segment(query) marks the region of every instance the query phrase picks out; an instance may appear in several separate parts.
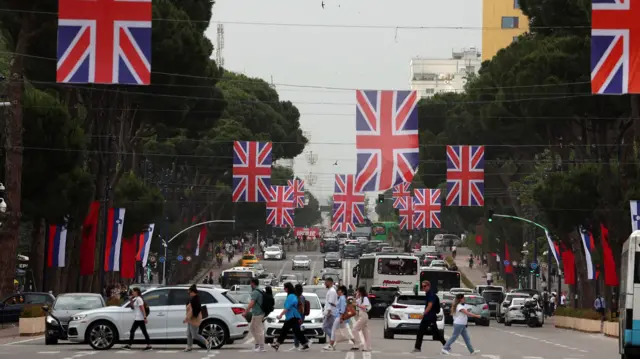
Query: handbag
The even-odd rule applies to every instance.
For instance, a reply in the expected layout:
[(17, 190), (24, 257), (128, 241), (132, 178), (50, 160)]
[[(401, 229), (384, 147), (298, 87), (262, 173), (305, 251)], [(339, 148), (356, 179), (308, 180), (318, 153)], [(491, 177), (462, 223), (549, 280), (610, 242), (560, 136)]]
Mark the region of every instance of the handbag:
[(345, 313), (344, 312), (341, 316), (342, 321), (345, 321), (355, 316), (356, 315), (356, 311), (352, 304), (348, 304), (350, 305), (347, 305)]

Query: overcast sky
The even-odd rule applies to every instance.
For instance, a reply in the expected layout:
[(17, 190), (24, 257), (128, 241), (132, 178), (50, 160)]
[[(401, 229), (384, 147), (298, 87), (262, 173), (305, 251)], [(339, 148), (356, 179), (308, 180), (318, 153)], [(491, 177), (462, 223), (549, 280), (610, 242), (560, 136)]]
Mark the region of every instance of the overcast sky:
[[(304, 154), (295, 159), (294, 169), (297, 176), (306, 179), (310, 171), (318, 177), (315, 186), (305, 185), (323, 204), (332, 193), (335, 173), (355, 173), (355, 90), (315, 89), (294, 87), (285, 85), (307, 85), (356, 89), (409, 89), (409, 63), (412, 57), (449, 58), (453, 50), (471, 47), (481, 48), (481, 31), (462, 29), (404, 29), (342, 28), (329, 25), (363, 25), (453, 27), (480, 27), (482, 22), (482, 1), (476, 0), (324, 0), (325, 8), (321, 7), (321, 0), (216, 0), (213, 10), (212, 24), (207, 34), (216, 45), (216, 22), (225, 22), (225, 46), (223, 52), (226, 69), (274, 82), (281, 99), (291, 101), (300, 109), (302, 129), (310, 133), (310, 143), (304, 150), (318, 155), (318, 162), (311, 168)], [(329, 26), (317, 27), (236, 24), (232, 22), (246, 22), (293, 24), (321, 24)]]

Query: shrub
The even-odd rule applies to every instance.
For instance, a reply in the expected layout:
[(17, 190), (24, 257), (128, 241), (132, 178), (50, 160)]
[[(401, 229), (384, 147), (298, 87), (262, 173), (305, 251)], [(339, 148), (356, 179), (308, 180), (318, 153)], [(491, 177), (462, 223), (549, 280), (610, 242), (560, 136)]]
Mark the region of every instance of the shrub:
[[(558, 307), (555, 312), (555, 315), (559, 316), (563, 316), (576, 318), (596, 320), (600, 320), (601, 318), (600, 314), (593, 309), (589, 308), (580, 308), (562, 307)], [(619, 318), (612, 318), (611, 313), (607, 311), (606, 317), (606, 321), (617, 322)]]
[(26, 305), (25, 305), (23, 310), (20, 315), (20, 318), (37, 318), (46, 316), (46, 314), (43, 310), (41, 305), (37, 304), (28, 304)]

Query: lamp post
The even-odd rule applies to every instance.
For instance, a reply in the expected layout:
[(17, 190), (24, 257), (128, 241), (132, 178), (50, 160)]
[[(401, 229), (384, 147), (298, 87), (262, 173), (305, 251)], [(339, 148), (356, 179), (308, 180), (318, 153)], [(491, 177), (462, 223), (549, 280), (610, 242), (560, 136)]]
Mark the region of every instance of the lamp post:
[(166, 285), (166, 272), (167, 252), (168, 246), (172, 241), (183, 233), (193, 228), (203, 225), (211, 223), (235, 223), (235, 220), (209, 220), (211, 221), (206, 221), (194, 224), (182, 230), (176, 234), (168, 240), (162, 240), (162, 245), (164, 248), (164, 255), (165, 259), (163, 263), (163, 285)]

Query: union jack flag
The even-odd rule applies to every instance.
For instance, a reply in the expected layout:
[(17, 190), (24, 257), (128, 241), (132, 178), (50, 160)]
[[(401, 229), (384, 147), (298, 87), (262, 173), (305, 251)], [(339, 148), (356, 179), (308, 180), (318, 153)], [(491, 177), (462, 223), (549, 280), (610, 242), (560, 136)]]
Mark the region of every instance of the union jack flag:
[(335, 179), (335, 188), (333, 196), (334, 208), (332, 222), (332, 230), (339, 232), (351, 232), (355, 231), (355, 224), (364, 223), (364, 210), (365, 194), (355, 191), (355, 180), (354, 175), (344, 175), (336, 174)]
[(446, 206), (484, 206), (484, 197), (483, 193), (484, 185), (484, 146), (468, 146), (461, 145), (457, 146), (447, 146), (447, 191)]
[(278, 227), (294, 227), (294, 211), (295, 207), (294, 200), (294, 192), (292, 187), (286, 186), (271, 186), (270, 193), (271, 191), (271, 198), (266, 202), (267, 218), (266, 220), (267, 224)]
[(402, 207), (407, 197), (411, 196), (410, 187), (410, 183), (404, 182), (394, 186), (392, 195), (395, 199), (393, 204), (393, 208), (397, 209)]
[(401, 230), (411, 230), (415, 229), (414, 222), (415, 216), (414, 205), (414, 201), (413, 197), (409, 196), (410, 197), (406, 197), (403, 207), (400, 208), (399, 213), (400, 224), (399, 225)]
[(440, 216), (441, 210), (440, 189), (414, 189), (414, 204), (415, 218), (414, 222), (415, 228), (441, 228)]
[(296, 208), (304, 208), (305, 204), (305, 198), (304, 181), (300, 179), (296, 179), (292, 180), (288, 180), (288, 186), (292, 187), (294, 191), (294, 193)]
[(266, 202), (270, 199), (271, 169), (272, 160), (271, 156), (272, 146), (272, 142), (234, 141), (233, 168), (233, 189), (232, 198), (233, 202)]
[(640, 3), (636, 0), (592, 0), (591, 74), (591, 86), (593, 94), (611, 94), (640, 93), (640, 44), (638, 40), (640, 36)]
[(152, 0), (59, 0), (58, 40), (57, 49), (57, 82), (68, 83), (133, 84), (149, 85), (151, 76), (151, 43), (152, 21)]
[(356, 121), (356, 138), (357, 160), (356, 188), (357, 192), (378, 191), (385, 191), (402, 182), (411, 183), (413, 179), (419, 160), (419, 139), (418, 128), (417, 95), (416, 91), (365, 91), (359, 90), (355, 92), (357, 98)]

